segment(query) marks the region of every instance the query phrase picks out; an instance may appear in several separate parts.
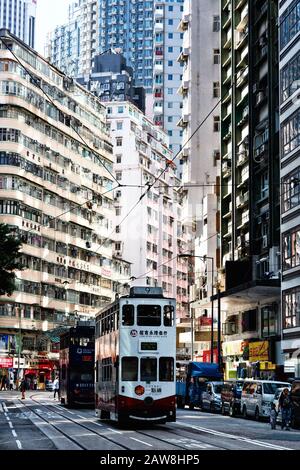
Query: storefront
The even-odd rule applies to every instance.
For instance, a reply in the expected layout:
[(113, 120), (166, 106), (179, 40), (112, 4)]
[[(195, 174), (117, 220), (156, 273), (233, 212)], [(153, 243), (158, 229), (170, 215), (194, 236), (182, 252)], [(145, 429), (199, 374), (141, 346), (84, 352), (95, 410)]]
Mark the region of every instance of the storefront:
[(0, 390), (2, 386), (2, 380), (4, 380), (3, 384), (5, 388), (9, 388), (9, 382), (12, 375), (13, 367), (13, 358), (9, 357), (0, 357)]
[(222, 348), (224, 364), (225, 364), (225, 378), (226, 380), (230, 379), (241, 378), (243, 374), (243, 370), (248, 368), (249, 363), (248, 358), (248, 354), (249, 350), (247, 341), (239, 340), (233, 341), (223, 342)]

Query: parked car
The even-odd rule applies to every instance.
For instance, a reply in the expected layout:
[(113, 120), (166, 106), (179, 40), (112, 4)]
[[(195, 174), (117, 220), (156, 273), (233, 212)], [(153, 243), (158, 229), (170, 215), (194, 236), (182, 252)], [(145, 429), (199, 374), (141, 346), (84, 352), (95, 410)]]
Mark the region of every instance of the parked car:
[(257, 421), (261, 418), (268, 418), (270, 414), (271, 404), (273, 401), (276, 392), (278, 388), (282, 388), (289, 387), (290, 383), (264, 380), (260, 380), (248, 379), (244, 381), (241, 398), (241, 408), (243, 417), (253, 416)]
[(297, 379), (292, 382), (291, 388), (291, 392), (292, 408), (293, 406), (292, 413), (292, 424), (291, 422), (292, 427), (295, 427), (300, 426), (300, 379)]
[(212, 412), (217, 411), (221, 411), (221, 392), (223, 384), (223, 382), (207, 382), (205, 385), (205, 389), (202, 393), (201, 398), (201, 407), (203, 410), (207, 410)]
[(53, 391), (54, 389), (54, 382), (51, 380), (47, 380), (49, 381), (46, 381), (45, 385), (45, 389), (49, 391)]
[(221, 411), (224, 416), (227, 412), (230, 416), (234, 416), (241, 413), (241, 396), (244, 380), (232, 380), (224, 382), (221, 391)]

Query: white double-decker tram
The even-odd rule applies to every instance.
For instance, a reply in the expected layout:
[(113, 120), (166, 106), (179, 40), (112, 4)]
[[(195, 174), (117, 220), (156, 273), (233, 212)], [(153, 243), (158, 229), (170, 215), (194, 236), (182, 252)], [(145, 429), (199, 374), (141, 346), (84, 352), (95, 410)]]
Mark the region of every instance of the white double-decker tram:
[(122, 423), (132, 421), (164, 422), (176, 420), (175, 395), (175, 375), (174, 370), (176, 357), (176, 350), (175, 299), (163, 298), (162, 288), (140, 287), (132, 287), (128, 296), (122, 297), (101, 311), (96, 318), (96, 334), (95, 347), (96, 369), (95, 385), (96, 415), (103, 419), (111, 419)]

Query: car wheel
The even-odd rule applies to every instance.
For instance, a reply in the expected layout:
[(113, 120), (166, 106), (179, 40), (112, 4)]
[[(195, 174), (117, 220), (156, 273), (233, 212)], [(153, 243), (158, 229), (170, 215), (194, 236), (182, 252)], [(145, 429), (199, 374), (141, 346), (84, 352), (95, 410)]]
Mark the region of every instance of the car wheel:
[(260, 416), (258, 407), (257, 406), (255, 410), (255, 414), (254, 417), (255, 415), (255, 420), (258, 421), (260, 420)]
[(248, 415), (247, 414), (247, 410), (245, 404), (243, 407), (243, 411), (242, 415), (243, 413), (243, 418), (247, 419)]

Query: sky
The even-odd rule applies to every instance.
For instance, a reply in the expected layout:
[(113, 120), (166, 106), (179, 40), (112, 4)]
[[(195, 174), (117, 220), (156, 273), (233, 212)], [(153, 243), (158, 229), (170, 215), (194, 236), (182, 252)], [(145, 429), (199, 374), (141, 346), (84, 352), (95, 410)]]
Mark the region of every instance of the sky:
[(36, 23), (37, 27), (36, 34), (36, 41), (35, 48), (40, 54), (44, 55), (44, 47), (46, 40), (47, 33), (51, 31), (58, 25), (62, 24), (67, 21), (68, 15), (68, 6), (70, 2), (69, 0), (37, 0), (37, 14)]

